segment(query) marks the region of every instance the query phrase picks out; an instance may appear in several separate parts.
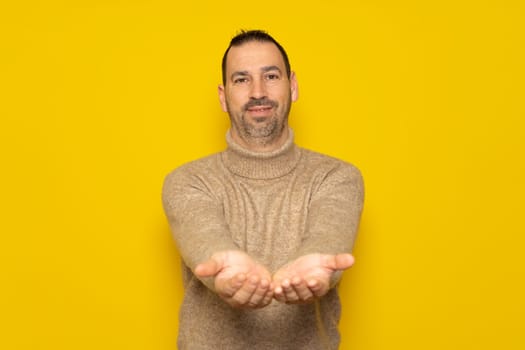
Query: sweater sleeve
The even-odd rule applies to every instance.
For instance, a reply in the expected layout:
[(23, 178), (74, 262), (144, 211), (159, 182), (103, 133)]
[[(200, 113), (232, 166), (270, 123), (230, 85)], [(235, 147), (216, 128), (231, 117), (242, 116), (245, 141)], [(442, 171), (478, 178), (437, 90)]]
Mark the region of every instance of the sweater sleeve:
[(308, 214), (305, 235), (296, 257), (312, 253), (333, 254), (351, 252), (356, 236), (363, 206), (364, 192), (363, 179), (358, 169), (348, 163), (341, 163), (324, 175), (323, 179), (311, 195), (308, 210)]
[[(203, 176), (193, 173), (184, 167), (176, 170), (168, 175), (165, 179), (162, 194), (163, 206), (174, 238), (184, 263), (193, 271), (197, 265), (211, 257), (215, 252), (239, 249), (232, 239), (224, 215), (222, 203), (213, 192), (209, 184)], [(213, 279), (204, 279), (203, 281), (209, 288), (213, 289)]]

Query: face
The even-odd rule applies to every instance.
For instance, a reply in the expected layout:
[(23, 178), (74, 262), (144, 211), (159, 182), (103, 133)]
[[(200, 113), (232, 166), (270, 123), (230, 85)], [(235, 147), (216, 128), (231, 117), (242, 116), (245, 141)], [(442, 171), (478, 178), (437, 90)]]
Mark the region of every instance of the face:
[(232, 126), (231, 133), (233, 139), (248, 149), (256, 150), (277, 148), (282, 145), (288, 136), (287, 122), (291, 104), (298, 97), (297, 82), (294, 74), (288, 79), (283, 58), (278, 48), (272, 43), (254, 41), (238, 46), (231, 47), (226, 60), (226, 86), (219, 86), (219, 96), (222, 109), (229, 114)]

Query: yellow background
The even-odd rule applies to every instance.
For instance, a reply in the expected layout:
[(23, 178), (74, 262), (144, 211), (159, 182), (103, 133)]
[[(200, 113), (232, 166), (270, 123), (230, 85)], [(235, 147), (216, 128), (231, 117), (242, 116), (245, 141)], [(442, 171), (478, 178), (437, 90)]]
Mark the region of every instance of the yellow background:
[(299, 144), (352, 162), (362, 169), (366, 183), (366, 204), (356, 248), (357, 265), (346, 274), (340, 291), (343, 299), (342, 349), (525, 349), (524, 235), (525, 159), (525, 6), (522, 1), (377, 1), (251, 2), (110, 0), (54, 1), (4, 1), (0, 6), (0, 145), (1, 152), (0, 289), (0, 349), (176, 349), (177, 314), (182, 294), (179, 258), (170, 236), (159, 199), (163, 177), (177, 165), (223, 149), (228, 117), (220, 111), (215, 89), (220, 81), (220, 60), (230, 38), (241, 28), (265, 28), (287, 48), (300, 85), (300, 99), (292, 109), (291, 121)]

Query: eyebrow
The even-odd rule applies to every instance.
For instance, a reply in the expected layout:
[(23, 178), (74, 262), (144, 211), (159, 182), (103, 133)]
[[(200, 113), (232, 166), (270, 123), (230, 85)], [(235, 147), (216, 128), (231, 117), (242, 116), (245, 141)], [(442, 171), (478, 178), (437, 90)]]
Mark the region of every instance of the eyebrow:
[(232, 72), (231, 79), (232, 79), (237, 76), (244, 76), (249, 75), (248, 71), (237, 71), (233, 73)]
[(261, 68), (261, 71), (264, 73), (270, 71), (276, 70), (279, 71), (280, 74), (281, 72), (280, 68), (274, 65), (271, 66), (266, 66)]
[[(276, 70), (280, 73), (282, 73), (280, 68), (277, 66), (273, 65), (271, 66), (265, 66), (260, 69), (262, 73), (265, 73), (271, 71)], [(247, 71), (237, 71), (233, 73), (232, 72), (231, 79), (232, 79), (237, 76), (245, 76), (249, 75), (249, 72)]]

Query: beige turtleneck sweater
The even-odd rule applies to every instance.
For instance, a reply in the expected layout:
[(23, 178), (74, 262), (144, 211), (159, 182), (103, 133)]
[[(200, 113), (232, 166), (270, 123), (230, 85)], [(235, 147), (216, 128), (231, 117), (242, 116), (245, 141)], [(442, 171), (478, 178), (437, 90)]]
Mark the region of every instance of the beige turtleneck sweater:
[(197, 264), (206, 260), (216, 251), (241, 249), (265, 266), (272, 273), (288, 262), (302, 255), (313, 253), (332, 254), (350, 252), (356, 235), (363, 203), (363, 184), (359, 170), (348, 163), (298, 147), (293, 143), (293, 132), (281, 149), (266, 153), (255, 153), (242, 148), (227, 135), (228, 148), (224, 151), (181, 166), (166, 177), (163, 190), (163, 205), (183, 262), (185, 294), (180, 312), (179, 349), (186, 350), (260, 350), (337, 349), (340, 337), (337, 327), (340, 316), (340, 301), (335, 287), (316, 303), (301, 305), (287, 305), (274, 301), (265, 308), (255, 310), (233, 309), (213, 292), (213, 280), (198, 280), (191, 271)]

